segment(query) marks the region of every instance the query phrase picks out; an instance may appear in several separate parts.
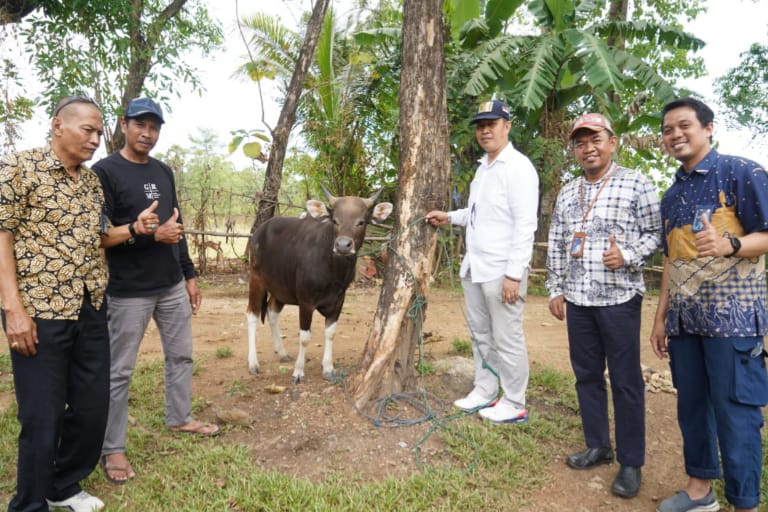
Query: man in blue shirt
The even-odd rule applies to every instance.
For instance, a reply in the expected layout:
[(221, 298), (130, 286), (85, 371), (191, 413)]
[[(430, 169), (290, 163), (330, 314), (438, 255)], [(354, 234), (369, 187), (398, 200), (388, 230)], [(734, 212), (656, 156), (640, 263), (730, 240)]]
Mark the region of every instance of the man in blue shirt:
[(720, 457), (725, 483), (725, 495), (737, 512), (756, 511), (759, 503), (762, 459), (761, 432), (763, 422), (761, 407), (768, 403), (768, 375), (765, 368), (763, 337), (768, 330), (764, 255), (768, 250), (768, 174), (759, 164), (743, 158), (720, 154), (711, 147), (714, 114), (707, 105), (693, 98), (682, 98), (666, 105), (663, 110), (662, 135), (665, 148), (682, 164), (661, 202), (665, 258), (660, 297), (650, 341), (655, 354), (661, 359), (669, 355), (673, 381), (678, 392), (678, 420), (683, 438), (685, 469), (689, 478), (685, 489), (660, 504), (657, 512), (716, 511), (720, 508), (709, 481), (721, 478)]

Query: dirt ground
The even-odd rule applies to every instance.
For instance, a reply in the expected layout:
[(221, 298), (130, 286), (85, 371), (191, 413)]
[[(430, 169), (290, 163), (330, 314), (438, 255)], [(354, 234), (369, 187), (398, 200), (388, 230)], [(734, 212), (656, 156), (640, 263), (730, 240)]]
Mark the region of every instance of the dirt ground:
[[(203, 280), (203, 307), (193, 321), (196, 359), (202, 364), (193, 381), (193, 395), (204, 403), (199, 418), (228, 424), (222, 438), (252, 446), (257, 466), (315, 480), (321, 479), (330, 472), (341, 472), (355, 480), (407, 475), (421, 469), (412, 449), (430, 427), (429, 423), (399, 428), (377, 428), (369, 417), (372, 411), (355, 412), (346, 397), (344, 387), (323, 380), (321, 367), (323, 332), (322, 318), (316, 313), (306, 368), (306, 383), (291, 385), (292, 363), (280, 363), (272, 348), (268, 325), (260, 325), (258, 346), (261, 373), (255, 377), (248, 373), (245, 314), (247, 284), (244, 273)], [(640, 495), (632, 500), (623, 500), (610, 494), (610, 485), (618, 467), (615, 463), (589, 471), (572, 471), (563, 464), (566, 453), (584, 448), (580, 443), (561, 453), (541, 453), (549, 459), (550, 483), (533, 497), (536, 511), (596, 512), (601, 511), (654, 511), (659, 501), (679, 489), (684, 483), (680, 437), (676, 422), (674, 394), (647, 393), (647, 458)], [(359, 360), (378, 298), (377, 287), (357, 285), (350, 288), (334, 342), (334, 360), (337, 369), (349, 371)], [(546, 298), (530, 296), (525, 310), (525, 326), (530, 362), (570, 372), (565, 325), (549, 315)], [(460, 292), (440, 289), (430, 292), (426, 314), (426, 356), (432, 361), (451, 355), (453, 339), (468, 340)], [(280, 320), (286, 348), (293, 357), (297, 354), (298, 336), (297, 308), (287, 306)], [(660, 371), (667, 369), (666, 363), (656, 359), (646, 341), (656, 301), (652, 296), (644, 302), (643, 364)], [(428, 465), (441, 463), (444, 451), (437, 436), (432, 435), (421, 449), (421, 462)], [(163, 357), (156, 330), (151, 324), (141, 350), (141, 360)], [(273, 385), (286, 387), (278, 394), (266, 389)], [(7, 392), (0, 399), (0, 408), (11, 399)], [(448, 396), (445, 404), (449, 409), (455, 396)], [(231, 357), (220, 357), (230, 349)]]

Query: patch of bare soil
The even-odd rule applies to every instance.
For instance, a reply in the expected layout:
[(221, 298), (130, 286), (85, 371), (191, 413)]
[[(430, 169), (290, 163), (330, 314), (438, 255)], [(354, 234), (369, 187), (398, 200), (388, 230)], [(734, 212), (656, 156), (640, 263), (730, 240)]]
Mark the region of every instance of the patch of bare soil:
[[(422, 469), (412, 450), (431, 426), (428, 422), (401, 428), (376, 427), (370, 418), (352, 408), (343, 385), (334, 385), (322, 378), (323, 318), (317, 313), (313, 323), (304, 384), (291, 385), (292, 363), (281, 363), (273, 352), (268, 325), (259, 326), (258, 345), (261, 373), (255, 377), (248, 373), (245, 313), (247, 288), (245, 273), (203, 278), (203, 307), (193, 321), (196, 357), (202, 368), (193, 380), (194, 395), (209, 404), (199, 413), (200, 419), (220, 422), (223, 417), (235, 424), (225, 429), (223, 438), (252, 447), (256, 466), (317, 481), (332, 472), (342, 472), (347, 479), (368, 481), (389, 476), (403, 476)], [(680, 437), (676, 422), (674, 394), (650, 392), (647, 396), (647, 458), (640, 495), (632, 500), (623, 500), (610, 494), (610, 486), (618, 467), (615, 463), (585, 472), (567, 469), (563, 460), (569, 452), (583, 449), (581, 443), (554, 454), (542, 451), (541, 456), (549, 459), (550, 482), (534, 497), (535, 511), (653, 511), (659, 501), (684, 485)], [(369, 284), (350, 288), (334, 342), (334, 359), (337, 370), (349, 372), (359, 361), (378, 299), (379, 289)], [(531, 364), (547, 365), (570, 373), (565, 325), (550, 316), (545, 297), (529, 297), (525, 315), (525, 329)], [(430, 334), (425, 345), (426, 357), (436, 360), (451, 355), (453, 339), (468, 340), (461, 291), (432, 289), (429, 296), (424, 330)], [(288, 352), (295, 357), (298, 347), (298, 323), (296, 307), (286, 307), (280, 321)], [(656, 299), (647, 298), (644, 305), (643, 364), (662, 371), (668, 366), (654, 357), (647, 341)], [(421, 462), (428, 465), (452, 464), (437, 435), (432, 435), (421, 448)], [(141, 349), (140, 359), (163, 357), (156, 329), (151, 325)], [(438, 375), (427, 380), (428, 390), (446, 399), (446, 408), (457, 394), (444, 389)], [(224, 348), (232, 351), (232, 357), (216, 357)], [(0, 396), (0, 406), (10, 398)]]

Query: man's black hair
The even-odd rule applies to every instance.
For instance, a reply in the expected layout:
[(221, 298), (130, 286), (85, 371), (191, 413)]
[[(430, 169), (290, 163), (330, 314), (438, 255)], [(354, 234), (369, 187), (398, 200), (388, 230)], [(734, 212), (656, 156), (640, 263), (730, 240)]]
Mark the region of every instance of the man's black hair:
[(689, 97), (685, 97), (670, 102), (665, 105), (662, 110), (662, 125), (664, 116), (670, 111), (682, 107), (688, 107), (695, 111), (697, 118), (703, 127), (714, 121), (714, 112), (705, 103), (695, 98)]
[[(662, 132), (664, 127), (664, 118), (669, 111), (680, 108), (686, 107), (693, 110), (702, 127), (706, 127), (708, 124), (713, 123), (714, 117), (714, 113), (710, 107), (700, 100), (690, 97), (685, 97), (670, 102), (665, 105), (662, 110)], [(714, 140), (711, 135), (709, 138), (710, 144)]]

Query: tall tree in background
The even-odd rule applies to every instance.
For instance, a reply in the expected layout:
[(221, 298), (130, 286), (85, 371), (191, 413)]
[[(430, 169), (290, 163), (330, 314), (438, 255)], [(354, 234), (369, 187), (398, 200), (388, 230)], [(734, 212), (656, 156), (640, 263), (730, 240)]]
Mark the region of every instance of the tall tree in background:
[(36, 12), (26, 18), (22, 30), (37, 76), (44, 86), (43, 94), (50, 106), (63, 94), (90, 93), (101, 105), (107, 117), (114, 120), (114, 129), (104, 137), (109, 151), (113, 151), (122, 146), (123, 140), (117, 117), (121, 115), (130, 100), (143, 94), (148, 94), (161, 101), (166, 101), (171, 93), (178, 95), (185, 89), (199, 90), (201, 86), (196, 69), (188, 63), (187, 54), (196, 49), (206, 56), (219, 46), (223, 38), (219, 23), (211, 19), (203, 0), (111, 0), (98, 2), (81, 1), (73, 2), (42, 1), (43, 12)]
[(736, 124), (746, 128), (751, 131), (754, 138), (768, 139), (768, 44), (754, 43), (748, 50), (740, 55), (741, 61), (724, 75), (716, 80), (716, 91), (720, 98), (720, 102), (735, 120)]
[(351, 387), (356, 405), (364, 408), (371, 400), (409, 389), (415, 382), (414, 356), (419, 338), (419, 328), (424, 314), (422, 300), (427, 292), (436, 254), (437, 233), (424, 221), (417, 222), (427, 210), (447, 208), (450, 167), (445, 79), (444, 34), (441, 0), (405, 0), (403, 5), (402, 58), (400, 93), (400, 161), (398, 194), (395, 210), (395, 238), (390, 243), (390, 254), (376, 313), (367, 340), (359, 373), (352, 378)]
[[(382, 38), (360, 34), (395, 13), (401, 19), (400, 7), (396, 11), (386, 2), (369, 12), (361, 8), (354, 10), (355, 15), (340, 19), (330, 7), (323, 21), (316, 52), (306, 75), (296, 114), (296, 127), (301, 129), (303, 144), (316, 157), (307, 178), (308, 190), (318, 190), (321, 182), (337, 195), (370, 195), (371, 189), (383, 181), (394, 181), (397, 166), (392, 161), (392, 140), (397, 124), (397, 90), (379, 78), (384, 74), (378, 69), (391, 65), (391, 61), (381, 62), (370, 48), (382, 44)], [(239, 73), (248, 76), (260, 86), (262, 79), (274, 80), (282, 94), (286, 92), (304, 37), (304, 29), (291, 30), (285, 27), (278, 17), (257, 13), (243, 18), (242, 26), (245, 30), (249, 49), (253, 54), (252, 59), (239, 68)], [(238, 136), (233, 142), (235, 146), (245, 139)], [(399, 53), (394, 71), (399, 71)]]
[(274, 216), (282, 179), (282, 169), (286, 153), (289, 135), (295, 121), (297, 108), (303, 89), (304, 81), (313, 58), (330, 0), (316, 0), (312, 12), (307, 28), (305, 38), (288, 87), (286, 97), (275, 129), (271, 130), (272, 140), (262, 194), (259, 200), (255, 219), (250, 232), (253, 232), (261, 224)]

